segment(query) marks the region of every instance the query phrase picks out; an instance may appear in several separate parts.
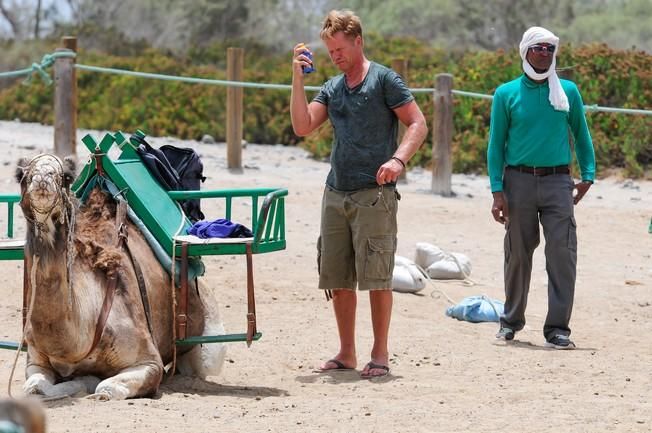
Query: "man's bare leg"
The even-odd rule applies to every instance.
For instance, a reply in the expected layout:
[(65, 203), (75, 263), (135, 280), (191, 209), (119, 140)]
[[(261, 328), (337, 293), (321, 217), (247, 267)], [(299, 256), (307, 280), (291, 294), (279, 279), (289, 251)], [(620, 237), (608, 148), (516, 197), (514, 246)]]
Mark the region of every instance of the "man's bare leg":
[[(355, 290), (343, 289), (332, 289), (333, 298), (332, 300), (336, 319), (340, 341), (340, 351), (333, 359), (338, 360), (345, 368), (355, 368), (357, 365), (357, 359), (355, 347), (355, 325), (357, 301), (357, 296)], [(337, 364), (331, 361), (327, 361), (319, 368), (322, 370), (330, 370), (340, 368)]]
[[(387, 290), (370, 290), (370, 299), (372, 322), (374, 337), (374, 344), (371, 353), (371, 363), (389, 368), (388, 338), (393, 302), (393, 294), (391, 289)], [(383, 376), (387, 374), (388, 370), (383, 368), (368, 368), (368, 366), (360, 373), (366, 377)]]

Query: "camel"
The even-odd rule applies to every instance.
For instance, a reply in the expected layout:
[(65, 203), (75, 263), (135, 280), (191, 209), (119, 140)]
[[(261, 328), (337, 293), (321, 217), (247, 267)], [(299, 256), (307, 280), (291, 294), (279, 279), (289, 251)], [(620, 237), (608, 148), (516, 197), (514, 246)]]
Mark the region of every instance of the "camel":
[(44, 409), (39, 402), (32, 399), (12, 400), (14, 399), (0, 399), (0, 432), (7, 432), (42, 433), (46, 433), (46, 419)]
[[(16, 178), (21, 186), (21, 206), (26, 222), (25, 264), (30, 275), (29, 308), (24, 332), (28, 350), (24, 391), (28, 394), (42, 394), (46, 396), (90, 394), (91, 399), (110, 400), (149, 396), (156, 393), (164, 375), (164, 367), (178, 355), (177, 369), (180, 373), (197, 375), (202, 378), (219, 374), (225, 355), (224, 345), (214, 344), (174, 349), (173, 309), (170, 276), (156, 258), (148, 243), (112, 196), (95, 187), (83, 204), (79, 203), (70, 190), (75, 170), (74, 160), (43, 154), (31, 160), (21, 159), (16, 170)], [(224, 334), (216, 306), (206, 290), (193, 284), (189, 289), (188, 314), (188, 336)], [(100, 319), (109, 292), (113, 298), (103, 325)], [(141, 299), (138, 276), (144, 281), (147, 303)], [(150, 315), (146, 314), (145, 305), (149, 305)]]

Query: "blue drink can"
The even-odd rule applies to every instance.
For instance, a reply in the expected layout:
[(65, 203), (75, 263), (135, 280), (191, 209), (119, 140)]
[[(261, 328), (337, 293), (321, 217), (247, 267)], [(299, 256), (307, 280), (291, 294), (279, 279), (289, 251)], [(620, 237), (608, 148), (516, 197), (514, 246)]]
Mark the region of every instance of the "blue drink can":
[[(317, 70), (316, 69), (313, 64), (310, 66), (304, 66), (303, 65), (302, 70), (304, 74), (308, 74), (313, 72)], [(305, 56), (309, 58), (312, 63), (313, 60), (313, 55), (308, 50), (304, 50), (303, 53)]]

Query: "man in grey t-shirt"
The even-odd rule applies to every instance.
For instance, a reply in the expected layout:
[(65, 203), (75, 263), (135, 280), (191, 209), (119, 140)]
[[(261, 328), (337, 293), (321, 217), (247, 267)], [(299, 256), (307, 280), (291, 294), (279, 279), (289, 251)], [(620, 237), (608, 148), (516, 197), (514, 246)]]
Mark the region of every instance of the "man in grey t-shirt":
[[(311, 53), (302, 43), (294, 48), (291, 106), (292, 125), (296, 134), (302, 137), (309, 134), (329, 119), (334, 129), (331, 163), (323, 198), (320, 237), (318, 241), (319, 288), (332, 295), (340, 342), (339, 353), (321, 365), (321, 370), (354, 369), (357, 365), (355, 338), (356, 289), (369, 291), (374, 337), (370, 360), (361, 371), (361, 376), (367, 378), (383, 376), (389, 372), (388, 337), (393, 299), (391, 283), (396, 247), (396, 215), (398, 194), (395, 190), (396, 181), (408, 161), (422, 144), (427, 134), (425, 118), (402, 80), (394, 71), (369, 60), (364, 56), (361, 20), (351, 12), (333, 10), (325, 19), (320, 36), (328, 50), (330, 58), (342, 73), (326, 82), (312, 102), (307, 102), (304, 87), (303, 69), (312, 66)], [(402, 142), (397, 145), (398, 120), (408, 126)]]

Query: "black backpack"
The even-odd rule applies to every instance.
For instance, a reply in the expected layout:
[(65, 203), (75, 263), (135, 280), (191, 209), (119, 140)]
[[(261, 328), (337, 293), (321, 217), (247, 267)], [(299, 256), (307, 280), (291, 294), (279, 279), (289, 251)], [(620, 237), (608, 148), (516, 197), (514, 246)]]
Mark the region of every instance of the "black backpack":
[[(165, 189), (174, 191), (183, 190), (201, 190), (201, 184), (206, 179), (203, 175), (203, 165), (197, 153), (192, 148), (180, 148), (170, 145), (165, 145), (158, 149), (154, 148), (140, 135), (134, 134), (130, 139), (138, 145), (136, 149), (148, 170)], [(180, 202), (185, 214), (193, 223), (206, 218), (201, 211), (199, 199), (182, 200)]]

